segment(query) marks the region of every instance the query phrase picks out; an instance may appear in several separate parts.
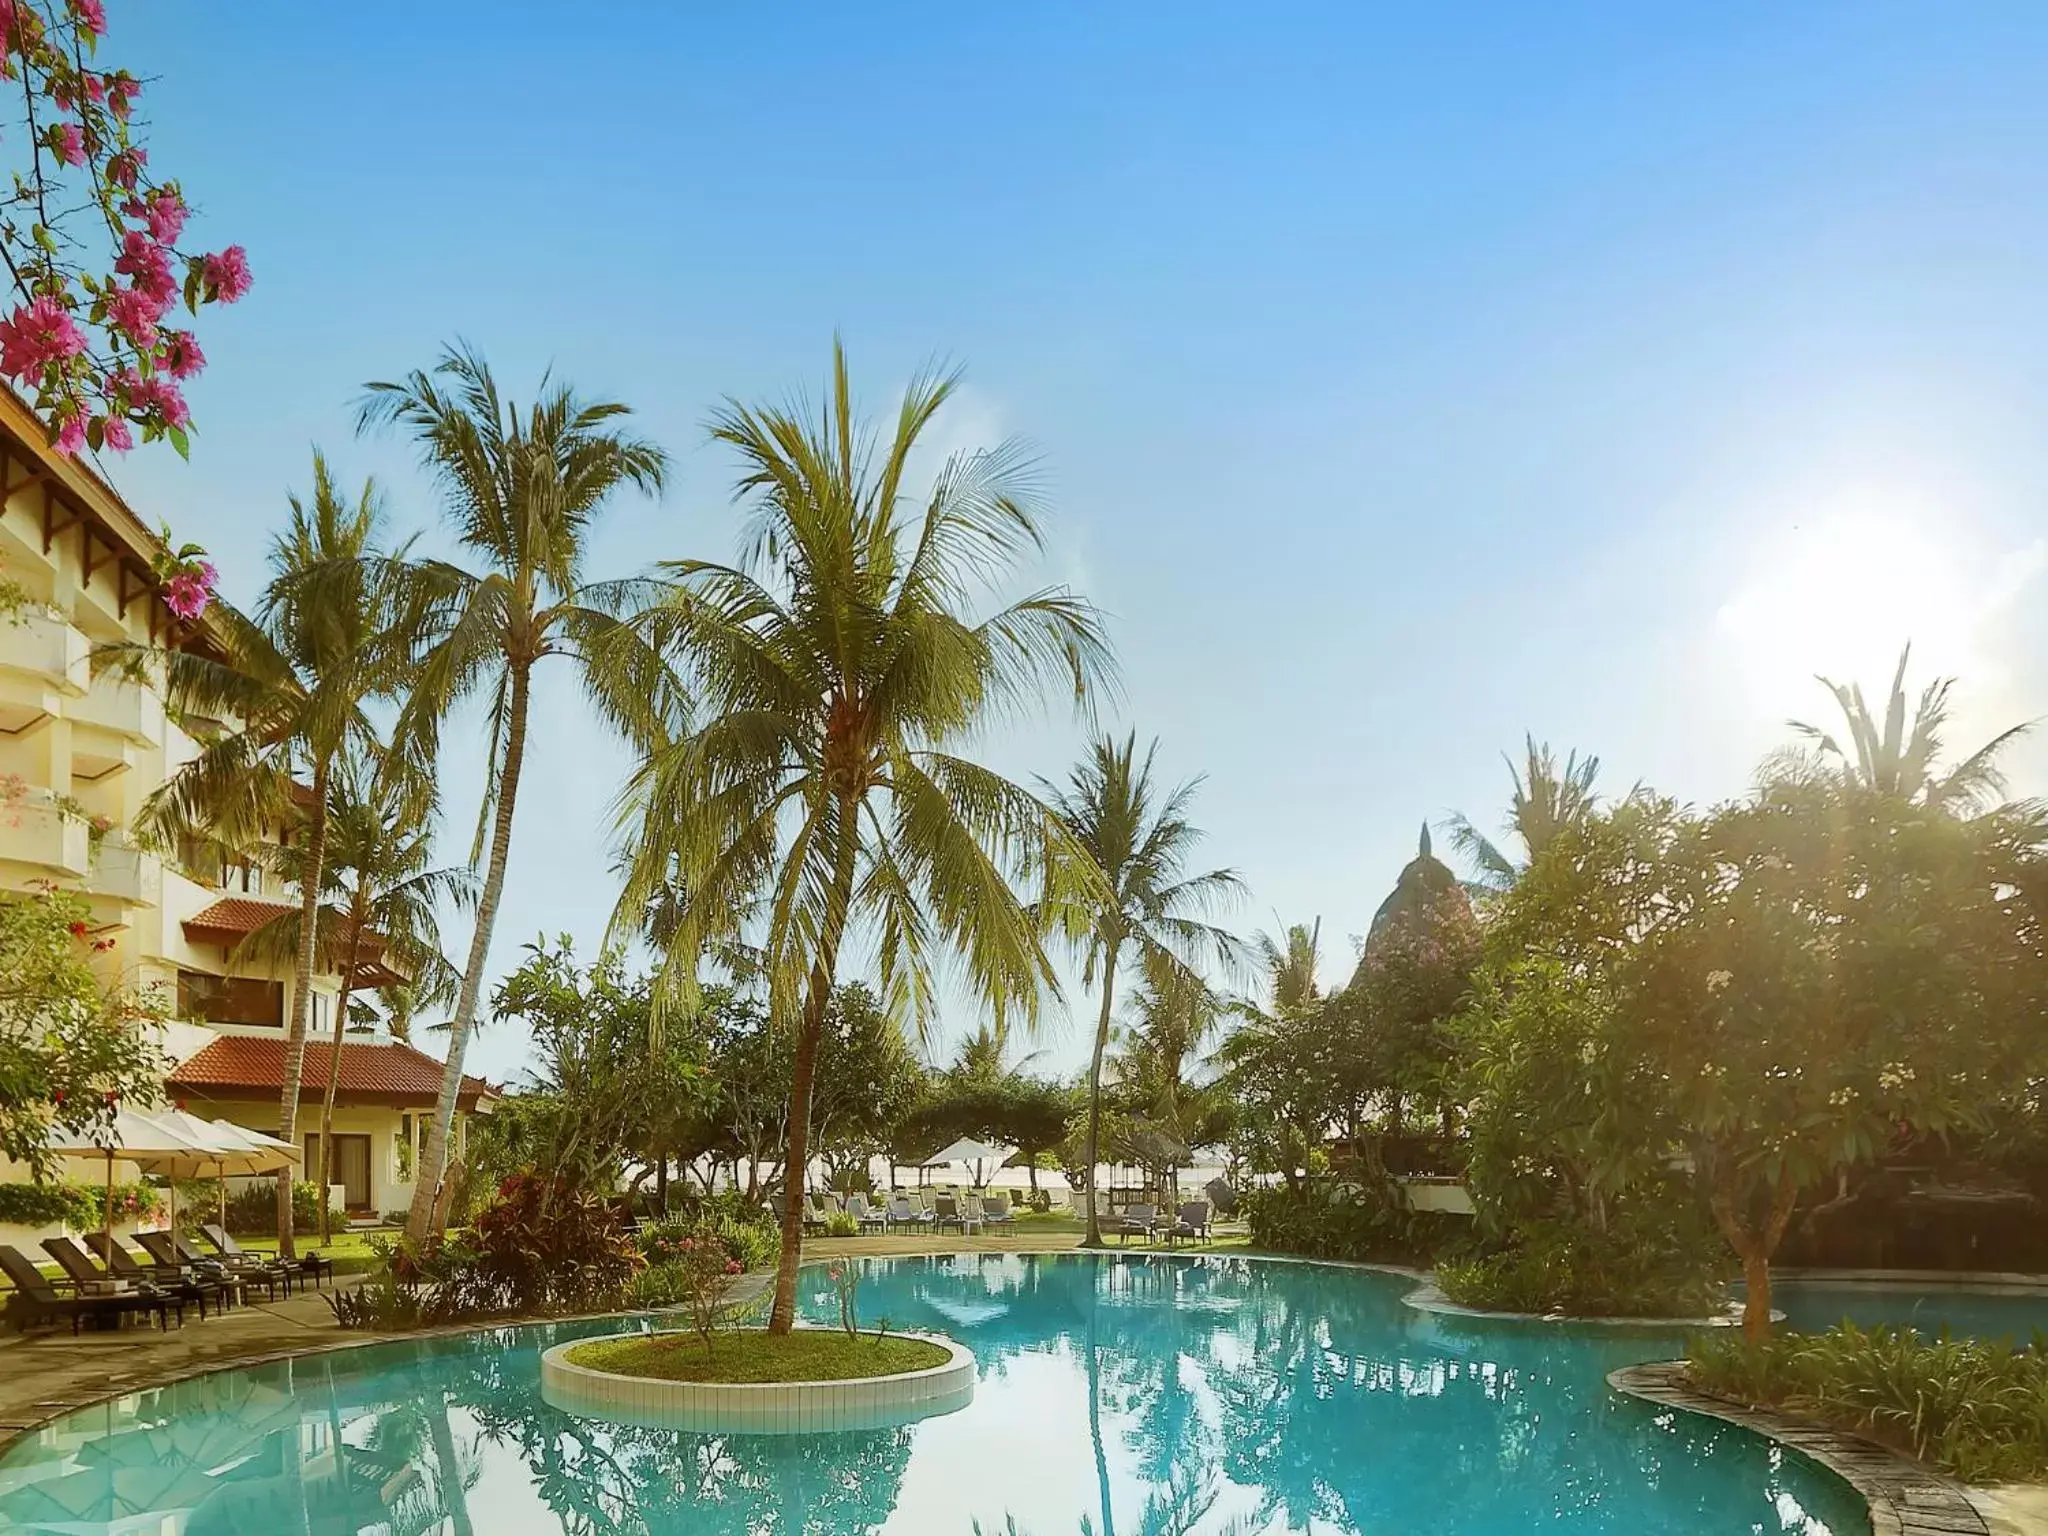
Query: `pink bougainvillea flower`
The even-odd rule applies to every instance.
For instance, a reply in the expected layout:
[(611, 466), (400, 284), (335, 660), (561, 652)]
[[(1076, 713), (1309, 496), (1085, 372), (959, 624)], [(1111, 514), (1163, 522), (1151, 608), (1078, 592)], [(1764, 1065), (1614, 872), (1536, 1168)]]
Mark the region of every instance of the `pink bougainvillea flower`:
[(197, 618), (205, 611), (210, 595), (194, 574), (181, 571), (164, 584), (162, 591), (166, 608), (177, 618), (188, 620)]
[(204, 280), (213, 298), (226, 305), (236, 302), (250, 290), (252, 278), (245, 249), (238, 244), (203, 258)]
[[(122, 71), (106, 78), (107, 103), (109, 111), (117, 118), (125, 120), (130, 116), (133, 101), (140, 91), (140, 83)], [(143, 151), (135, 150), (136, 155), (142, 155)]]
[(108, 449), (119, 452), (128, 452), (134, 445), (132, 429), (127, 419), (119, 414), (108, 415), (103, 424), (103, 441)]
[(128, 205), (131, 215), (145, 218), (151, 237), (165, 245), (175, 244), (182, 230), (189, 212), (181, 197), (170, 188), (160, 188), (144, 200), (136, 200)]
[(88, 99), (95, 104), (104, 104), (107, 98), (107, 83), (106, 78), (86, 71), (82, 77)]
[(44, 294), (27, 304), (18, 306), (8, 320), (0, 323), (0, 372), (9, 377), (22, 378), (41, 371), (49, 362), (74, 357), (85, 350), (87, 340), (69, 314), (55, 298)]
[(169, 256), (145, 231), (131, 229), (123, 236), (122, 253), (114, 263), (114, 271), (130, 278), (134, 287), (161, 299), (167, 304), (176, 296), (178, 285), (172, 271)]
[(86, 426), (82, 415), (75, 413), (62, 419), (58, 424), (52, 443), (57, 452), (67, 455), (75, 455), (87, 445)]
[(192, 333), (166, 329), (162, 334), (162, 343), (157, 355), (158, 366), (176, 379), (190, 378), (205, 367), (205, 357)]
[(106, 25), (106, 16), (102, 0), (72, 0), (72, 9), (84, 28), (96, 36), (103, 35)]
[(82, 128), (77, 123), (63, 123), (53, 130), (52, 148), (62, 162), (75, 167), (84, 165), (86, 157), (85, 142)]
[(131, 337), (139, 349), (154, 349), (158, 339), (158, 322), (166, 306), (161, 300), (137, 288), (114, 288), (108, 297), (107, 314), (108, 320)]
[[(142, 168), (147, 163), (147, 151), (140, 147), (131, 147), (120, 151), (109, 157), (105, 173), (110, 183), (125, 190), (131, 190), (135, 187)], [(110, 103), (118, 113), (120, 109), (115, 103), (119, 99), (110, 95), (119, 85), (118, 80), (109, 86)]]

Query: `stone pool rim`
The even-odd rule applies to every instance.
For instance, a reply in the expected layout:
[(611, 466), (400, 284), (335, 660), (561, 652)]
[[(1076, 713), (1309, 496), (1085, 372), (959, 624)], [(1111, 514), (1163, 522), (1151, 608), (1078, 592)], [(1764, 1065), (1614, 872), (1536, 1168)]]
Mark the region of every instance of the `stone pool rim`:
[[(678, 1380), (599, 1369), (570, 1361), (570, 1352), (601, 1340), (579, 1339), (553, 1345), (541, 1354), (541, 1395), (553, 1407), (584, 1417), (699, 1432), (765, 1434), (802, 1434), (897, 1426), (957, 1411), (972, 1401), (978, 1366), (972, 1350), (945, 1335), (905, 1331), (891, 1335), (936, 1345), (946, 1352), (946, 1360), (914, 1370), (867, 1376), (801, 1381), (744, 1383)], [(664, 1330), (643, 1338), (690, 1337), (688, 1330)], [(838, 1332), (827, 1325), (799, 1325), (807, 1332)]]

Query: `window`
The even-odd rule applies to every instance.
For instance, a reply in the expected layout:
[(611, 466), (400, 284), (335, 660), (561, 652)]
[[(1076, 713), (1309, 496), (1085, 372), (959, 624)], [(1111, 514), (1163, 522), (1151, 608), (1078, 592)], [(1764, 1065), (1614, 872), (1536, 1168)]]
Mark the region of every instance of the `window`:
[(181, 969), (178, 978), (178, 1015), (183, 1019), (202, 1022), (282, 1027), (284, 1020), (284, 988), (282, 982), (242, 978), (219, 977)]

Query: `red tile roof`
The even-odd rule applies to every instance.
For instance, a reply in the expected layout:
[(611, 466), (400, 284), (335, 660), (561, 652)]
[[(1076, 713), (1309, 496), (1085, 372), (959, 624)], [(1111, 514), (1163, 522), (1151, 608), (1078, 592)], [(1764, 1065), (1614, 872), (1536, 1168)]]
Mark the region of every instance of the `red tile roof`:
[[(402, 1107), (429, 1107), (437, 1100), (444, 1064), (403, 1043), (343, 1043), (337, 1087), (338, 1102), (370, 1102)], [(222, 1035), (177, 1068), (165, 1081), (170, 1089), (188, 1091), (200, 1097), (237, 1098), (260, 1092), (274, 1095), (282, 1088), (285, 1041), (279, 1038)], [(300, 1098), (318, 1100), (324, 1095), (332, 1042), (307, 1042)], [(464, 1075), (458, 1105), (472, 1110), (480, 1097), (498, 1098), (497, 1092), (480, 1079)]]
[(232, 944), (293, 910), (290, 904), (245, 897), (231, 897), (218, 900), (183, 922), (188, 941), (197, 943)]
[[(249, 936), (296, 908), (290, 904), (249, 897), (220, 898), (182, 923), (187, 942), (232, 948)], [(401, 971), (383, 962), (384, 942), (382, 935), (365, 929), (355, 946), (358, 969), (353, 984), (372, 987), (402, 982), (409, 978)], [(324, 970), (334, 972), (339, 945), (334, 936), (341, 921), (329, 907), (323, 910), (321, 930)]]

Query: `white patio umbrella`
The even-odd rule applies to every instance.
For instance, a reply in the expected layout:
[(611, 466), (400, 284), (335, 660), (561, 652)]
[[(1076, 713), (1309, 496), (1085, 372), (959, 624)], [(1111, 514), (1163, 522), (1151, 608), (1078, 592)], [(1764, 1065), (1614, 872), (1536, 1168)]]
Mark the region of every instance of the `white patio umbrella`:
[(105, 1240), (112, 1241), (113, 1211), (113, 1165), (117, 1158), (151, 1169), (163, 1162), (212, 1151), (211, 1147), (156, 1117), (117, 1107), (111, 1122), (87, 1132), (53, 1131), (48, 1148), (58, 1155), (79, 1157), (104, 1156), (106, 1172)]
[(176, 1179), (213, 1176), (218, 1182), (220, 1223), (226, 1228), (226, 1177), (273, 1173), (299, 1162), (299, 1152), (290, 1144), (270, 1135), (245, 1128), (227, 1120), (204, 1120), (176, 1108), (154, 1117), (194, 1143), (193, 1155), (160, 1159), (147, 1164), (151, 1171), (172, 1178), (171, 1226), (176, 1231)]
[(969, 1138), (962, 1138), (935, 1153), (921, 1166), (930, 1167), (959, 1163), (973, 1168), (973, 1183), (978, 1187), (984, 1184), (983, 1164), (993, 1162), (997, 1167), (1015, 1150)]

